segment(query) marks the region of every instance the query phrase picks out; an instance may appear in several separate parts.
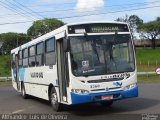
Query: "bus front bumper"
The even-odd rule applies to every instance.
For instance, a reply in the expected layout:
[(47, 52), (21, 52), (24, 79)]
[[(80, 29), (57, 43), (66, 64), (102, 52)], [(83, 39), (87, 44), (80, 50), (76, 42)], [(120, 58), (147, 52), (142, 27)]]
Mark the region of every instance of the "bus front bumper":
[(114, 101), (124, 99), (135, 97), (138, 97), (138, 86), (135, 87), (129, 90), (125, 90), (124, 92), (124, 90), (109, 92), (96, 93), (84, 95), (79, 94), (71, 93), (72, 104), (80, 104), (92, 102), (100, 102), (105, 101), (101, 99), (102, 96), (113, 95), (113, 99), (110, 101)]

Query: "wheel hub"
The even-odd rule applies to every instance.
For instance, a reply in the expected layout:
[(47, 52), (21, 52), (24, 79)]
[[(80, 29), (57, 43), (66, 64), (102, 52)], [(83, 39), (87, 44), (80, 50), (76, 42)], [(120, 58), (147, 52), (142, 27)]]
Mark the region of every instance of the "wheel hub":
[(55, 105), (57, 102), (57, 97), (56, 93), (52, 93), (51, 98), (52, 105), (53, 103)]

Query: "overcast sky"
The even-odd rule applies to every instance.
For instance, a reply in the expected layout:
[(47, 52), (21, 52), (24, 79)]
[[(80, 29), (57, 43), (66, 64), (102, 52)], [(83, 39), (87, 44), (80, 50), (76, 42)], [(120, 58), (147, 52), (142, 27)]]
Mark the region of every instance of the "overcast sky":
[[(11, 32), (15, 32), (26, 33), (28, 28), (32, 25), (32, 22), (40, 19), (47, 18), (58, 18), (66, 23), (78, 22), (85, 21), (106, 20), (110, 20), (108, 21), (114, 20), (119, 17), (125, 16), (125, 14), (132, 15), (134, 14), (137, 15), (146, 22), (149, 21), (153, 20), (157, 17), (159, 16), (160, 18), (160, 0), (0, 0), (0, 33)], [(15, 23), (18, 22), (24, 22), (26, 23), (14, 24), (5, 24), (8, 23)]]

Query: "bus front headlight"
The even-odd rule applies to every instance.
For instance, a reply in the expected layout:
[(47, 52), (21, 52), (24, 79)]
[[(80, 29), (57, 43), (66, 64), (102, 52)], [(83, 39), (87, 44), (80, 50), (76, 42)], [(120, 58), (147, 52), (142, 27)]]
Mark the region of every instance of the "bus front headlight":
[(137, 86), (137, 83), (134, 83), (129, 85), (125, 87), (124, 86), (124, 90), (129, 90)]
[(72, 94), (73, 93), (80, 94), (89, 94), (89, 91), (88, 90), (80, 89), (71, 89)]

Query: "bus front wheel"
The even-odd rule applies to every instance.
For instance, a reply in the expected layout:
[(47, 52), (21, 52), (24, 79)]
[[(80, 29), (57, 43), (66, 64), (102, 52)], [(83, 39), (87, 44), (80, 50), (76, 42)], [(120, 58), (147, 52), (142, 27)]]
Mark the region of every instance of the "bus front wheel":
[(63, 106), (62, 104), (58, 102), (58, 97), (56, 91), (54, 87), (52, 87), (50, 94), (50, 99), (53, 110), (57, 112), (61, 111)]
[(104, 101), (100, 103), (102, 104), (100, 105), (107, 106), (108, 106), (108, 107), (112, 105), (113, 103), (113, 101)]

